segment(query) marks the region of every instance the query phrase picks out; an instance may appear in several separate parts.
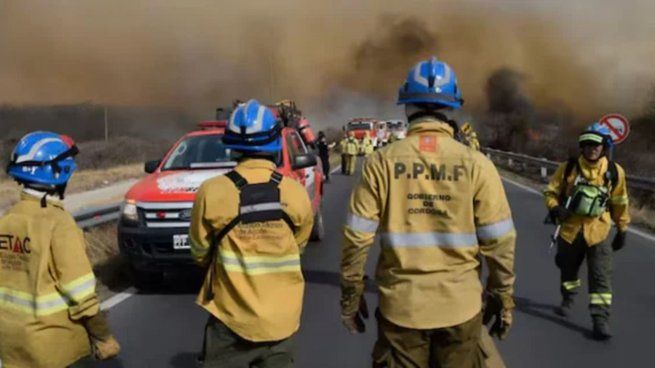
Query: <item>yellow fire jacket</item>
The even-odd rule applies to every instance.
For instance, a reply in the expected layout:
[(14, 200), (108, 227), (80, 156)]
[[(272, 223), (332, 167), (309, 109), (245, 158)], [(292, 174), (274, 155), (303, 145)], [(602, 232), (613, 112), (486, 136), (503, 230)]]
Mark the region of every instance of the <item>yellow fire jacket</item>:
[(352, 137), (348, 137), (344, 139), (341, 142), (342, 153), (348, 155), (357, 155), (359, 151), (359, 144), (357, 140)]
[(363, 290), (363, 271), (367, 255), (377, 233), (380, 237), (382, 248), (376, 274), (380, 297), (380, 309), (385, 318), (400, 326), (419, 329), (449, 327), (471, 320), (481, 309), (480, 255), (486, 259), (490, 271), (486, 288), (501, 297), (506, 308), (513, 308), (513, 301), (515, 232), (509, 206), (497, 170), (487, 158), (453, 139), (453, 129), (444, 122), (424, 118), (411, 122), (407, 138), (377, 151), (366, 160), (360, 183), (355, 188), (350, 201), (349, 212), (344, 229), (345, 239), (342, 250), (342, 314), (354, 313)]
[(478, 139), (477, 134), (470, 123), (465, 122), (460, 129), (464, 139), (466, 145), (475, 150), (480, 151), (480, 144)]
[(366, 136), (362, 141), (362, 153), (367, 156), (374, 152), (375, 148), (374, 149), (373, 143), (370, 137)]
[(81, 320), (95, 315), (100, 311), (95, 291), (95, 278), (85, 251), (85, 240), (71, 215), (64, 211), (60, 201), (49, 200), (45, 209), (41, 207), (40, 198), (28, 193), (36, 193), (27, 190), (21, 196), (21, 200), (0, 219), (0, 358), (4, 368), (63, 368), (90, 354), (89, 338)]
[[(307, 192), (301, 184), (294, 180), (285, 177), (280, 184), (280, 197), (283, 209), (295, 226), (295, 234), (283, 220), (264, 223), (239, 224), (222, 239), (213, 260), (209, 259), (211, 246), (218, 233), (239, 214), (239, 191), (225, 175), (208, 180), (201, 185), (194, 204), (190, 229), (191, 252), (197, 263), (214, 267), (213, 300), (205, 301), (205, 293), (210, 281), (209, 272), (197, 299), (197, 303), (243, 338), (252, 341), (277, 341), (287, 338), (297, 331), (299, 327), (305, 281), (301, 272), (300, 253), (307, 243), (313, 224), (313, 211)], [(244, 160), (236, 167), (236, 171), (251, 184), (268, 182), (276, 167), (272, 162), (260, 159)]]
[[(559, 236), (568, 243), (573, 243), (579, 232), (583, 231), (584, 239), (589, 246), (597, 245), (606, 239), (611, 229), (611, 219), (615, 222), (619, 230), (626, 231), (630, 222), (628, 194), (624, 169), (616, 163), (618, 178), (616, 188), (611, 188), (609, 209), (598, 218), (573, 215), (563, 223)], [(575, 165), (569, 176), (565, 181), (565, 188), (562, 188), (567, 163), (562, 163), (555, 172), (543, 193), (546, 206), (549, 210), (558, 205), (562, 205), (566, 203), (560, 203), (560, 194), (563, 190), (566, 198), (572, 193), (575, 180), (578, 175), (578, 170)], [(594, 163), (589, 162), (581, 156), (578, 161), (584, 179), (591, 184), (600, 186), (604, 184), (604, 176), (608, 169), (609, 161), (604, 157)]]

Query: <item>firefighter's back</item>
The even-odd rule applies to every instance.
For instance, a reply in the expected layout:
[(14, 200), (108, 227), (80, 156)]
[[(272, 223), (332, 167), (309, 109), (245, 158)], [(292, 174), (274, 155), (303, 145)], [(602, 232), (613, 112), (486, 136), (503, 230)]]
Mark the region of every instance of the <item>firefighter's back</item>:
[(478, 247), (474, 217), (473, 200), (476, 176), (487, 161), (485, 157), (454, 140), (446, 124), (428, 121), (415, 123), (407, 138), (382, 149), (372, 156), (365, 172), (379, 178), (382, 206), (380, 229), (383, 250), (378, 266), (378, 277), (381, 294), (381, 309), (384, 315), (396, 324), (414, 328), (436, 328), (455, 325), (471, 319), (481, 310), (480, 296), (482, 289), (478, 273)]
[[(71, 215), (63, 210), (60, 205), (49, 204), (43, 208), (38, 198), (23, 194), (23, 198), (0, 219), (0, 342), (0, 354), (6, 367), (51, 367), (64, 365), (90, 354), (88, 337), (82, 324), (72, 322), (68, 317), (68, 303), (58, 289), (54, 260), (52, 256), (52, 243), (67, 241), (62, 236), (77, 228)], [(55, 348), (60, 341), (66, 341), (66, 349)]]

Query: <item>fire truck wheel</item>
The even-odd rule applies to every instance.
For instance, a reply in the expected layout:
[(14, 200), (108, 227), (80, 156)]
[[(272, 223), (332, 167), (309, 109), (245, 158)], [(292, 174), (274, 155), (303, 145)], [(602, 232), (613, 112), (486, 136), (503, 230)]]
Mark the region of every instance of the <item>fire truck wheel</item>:
[(314, 225), (310, 236), (310, 240), (313, 241), (320, 241), (324, 239), (325, 233), (324, 221), (323, 220), (322, 212), (319, 208), (319, 210), (315, 216), (314, 221)]

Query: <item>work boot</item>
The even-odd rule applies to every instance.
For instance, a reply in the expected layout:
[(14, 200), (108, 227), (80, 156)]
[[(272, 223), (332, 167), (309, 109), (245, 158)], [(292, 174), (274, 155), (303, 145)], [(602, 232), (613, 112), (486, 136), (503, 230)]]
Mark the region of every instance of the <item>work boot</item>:
[(555, 313), (561, 316), (566, 318), (570, 316), (574, 302), (573, 298), (568, 297), (564, 297), (562, 301), (560, 306), (555, 308)]
[(607, 320), (599, 318), (593, 318), (593, 337), (597, 340), (606, 340), (611, 339), (612, 335), (609, 328), (609, 324)]

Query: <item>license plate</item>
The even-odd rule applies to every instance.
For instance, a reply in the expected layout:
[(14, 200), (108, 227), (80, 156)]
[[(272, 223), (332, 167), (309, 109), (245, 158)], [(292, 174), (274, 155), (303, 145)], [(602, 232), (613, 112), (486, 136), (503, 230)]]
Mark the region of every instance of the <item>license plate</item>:
[(189, 238), (188, 240), (188, 235), (184, 234), (186, 235), (173, 235), (173, 248), (176, 249), (190, 249)]

